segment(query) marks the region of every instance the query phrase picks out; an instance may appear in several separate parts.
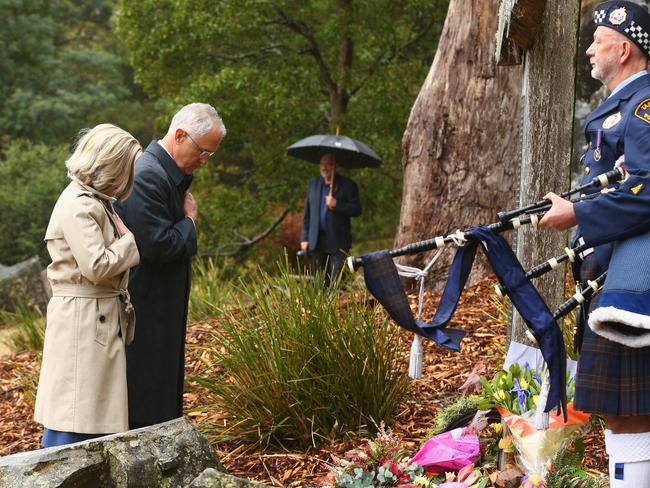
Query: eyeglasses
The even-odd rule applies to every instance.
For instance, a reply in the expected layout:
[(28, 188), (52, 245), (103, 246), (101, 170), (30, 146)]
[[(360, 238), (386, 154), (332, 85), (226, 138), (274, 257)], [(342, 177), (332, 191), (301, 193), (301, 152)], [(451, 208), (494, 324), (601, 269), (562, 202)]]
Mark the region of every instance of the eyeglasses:
[(210, 158), (214, 153), (214, 151), (209, 151), (204, 149), (196, 143), (196, 142), (188, 132), (185, 132), (185, 133), (193, 143), (200, 151), (199, 158)]

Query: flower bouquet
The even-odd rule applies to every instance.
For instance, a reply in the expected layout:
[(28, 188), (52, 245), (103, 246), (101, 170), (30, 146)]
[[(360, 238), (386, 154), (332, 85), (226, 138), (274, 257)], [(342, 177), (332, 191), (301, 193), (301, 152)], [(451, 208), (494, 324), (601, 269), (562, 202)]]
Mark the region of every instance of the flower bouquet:
[(555, 456), (578, 428), (588, 421), (588, 414), (574, 410), (572, 400), (575, 387), (574, 380), (570, 377), (567, 382), (567, 397), (569, 401), (567, 408), (568, 418), (566, 423), (562, 416), (551, 412), (548, 417), (548, 429), (538, 430), (535, 425), (535, 416), (540, 398), (544, 397), (543, 381), (539, 374), (526, 365), (522, 367), (516, 363), (511, 365), (507, 371), (500, 371), (490, 381), (481, 377), (483, 388), (483, 398), (479, 408), (497, 408), (505, 425), (502, 447), (508, 447), (511, 442), (519, 466), (527, 475), (525, 482), (529, 488), (544, 486), (543, 481)]
[(334, 457), (335, 466), (329, 475), (320, 486), (347, 488), (382, 487), (407, 487), (417, 483), (421, 486), (427, 487), (432, 486), (424, 475), (424, 468), (415, 463), (411, 463), (407, 455), (407, 451), (401, 439), (390, 430), (386, 429), (382, 421), (376, 437), (371, 440), (365, 439), (359, 447), (346, 452), (342, 459)]
[[(385, 428), (382, 422), (376, 437), (372, 440), (364, 439), (359, 447), (346, 452), (343, 458), (334, 457), (334, 466), (328, 476), (322, 479), (318, 485), (324, 488), (362, 488), (385, 487), (410, 488), (487, 488), (490, 480), (480, 469), (465, 461), (461, 463), (463, 467), (456, 472), (425, 473), (425, 468), (407, 456), (408, 452), (401, 439), (390, 430)], [(477, 448), (467, 435), (465, 439), (459, 440), (470, 445), (472, 451)], [(469, 457), (474, 458), (473, 454)]]

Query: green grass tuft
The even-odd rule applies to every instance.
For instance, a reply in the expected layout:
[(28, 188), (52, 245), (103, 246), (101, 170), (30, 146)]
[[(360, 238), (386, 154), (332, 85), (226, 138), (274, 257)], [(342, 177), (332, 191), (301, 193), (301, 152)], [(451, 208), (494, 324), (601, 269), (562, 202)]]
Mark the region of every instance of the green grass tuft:
[(5, 342), (9, 348), (16, 352), (21, 351), (29, 351), (41, 353), (43, 346), (45, 331), (45, 317), (41, 311), (35, 308), (20, 304), (14, 312), (9, 312), (4, 310), (0, 310), (0, 322), (15, 329)]
[(330, 439), (349, 432), (373, 431), (381, 421), (389, 423), (408, 388), (408, 380), (403, 371), (397, 329), (389, 325), (386, 316), (363, 295), (357, 299), (349, 299), (350, 295), (341, 295), (339, 287), (327, 288), (321, 275), (315, 276), (313, 280), (292, 276), (286, 262), (274, 276), (260, 270), (257, 280), (241, 287), (236, 299), (237, 305), (223, 310), (220, 319), (222, 326), (214, 333), (208, 361), (220, 372), (211, 377), (193, 378), (213, 392), (218, 400), (214, 407), (226, 413), (226, 424), (210, 426), (207, 433), (218, 441), (233, 439), (247, 440), (259, 446), (292, 444), (315, 445), (322, 439)]
[(205, 259), (194, 259), (192, 267), (192, 281), (189, 305), (189, 322), (199, 322), (217, 316), (220, 309), (231, 299), (231, 291), (236, 272), (230, 263), (223, 257), (214, 257)]
[(426, 437), (430, 438), (448, 430), (453, 423), (469, 414), (474, 414), (479, 410), (479, 406), (481, 399), (481, 395), (472, 395), (468, 396), (461, 396), (454, 402), (441, 409), (436, 416), (434, 420), (434, 424), (429, 430)]

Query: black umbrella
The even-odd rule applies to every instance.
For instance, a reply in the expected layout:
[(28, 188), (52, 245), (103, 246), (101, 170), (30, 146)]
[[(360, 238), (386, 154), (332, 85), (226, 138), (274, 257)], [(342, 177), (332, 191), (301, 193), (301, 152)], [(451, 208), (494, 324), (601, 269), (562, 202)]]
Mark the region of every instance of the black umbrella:
[(318, 164), (322, 156), (329, 153), (334, 154), (336, 163), (338, 165), (348, 168), (379, 167), (381, 159), (369, 146), (357, 140), (345, 136), (333, 135), (314, 135), (305, 138), (289, 146), (287, 151), (288, 155), (314, 163)]

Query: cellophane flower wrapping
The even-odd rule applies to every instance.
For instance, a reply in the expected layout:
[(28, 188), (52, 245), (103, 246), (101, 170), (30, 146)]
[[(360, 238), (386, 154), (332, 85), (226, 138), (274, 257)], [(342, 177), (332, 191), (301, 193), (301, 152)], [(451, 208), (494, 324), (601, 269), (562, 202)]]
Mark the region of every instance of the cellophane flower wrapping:
[[(567, 422), (554, 411), (549, 414), (549, 426), (547, 430), (536, 430), (534, 421), (541, 385), (540, 375), (526, 365), (512, 364), (508, 370), (497, 373), (491, 381), (481, 379), (485, 401), (482, 408), (490, 404), (496, 407), (506, 428), (503, 435), (504, 439), (510, 438), (514, 448), (518, 465), (529, 477), (544, 480), (556, 455), (571, 437), (589, 418), (588, 414), (575, 410), (571, 401), (567, 406)], [(570, 377), (567, 382), (567, 397), (572, 400), (574, 392), (574, 380)]]
[(474, 433), (470, 433), (464, 428), (459, 428), (435, 436), (426, 441), (410, 462), (416, 462), (419, 466), (425, 467), (427, 472), (432, 473), (443, 473), (449, 471), (457, 471), (466, 466), (471, 465), (477, 461), (480, 455), (480, 444), (478, 436)]
[(572, 402), (567, 405), (568, 418), (565, 423), (562, 415), (554, 412), (549, 414), (549, 429), (537, 431), (534, 424), (534, 411), (527, 412), (522, 415), (516, 415), (500, 407), (497, 407), (507, 428), (516, 452), (517, 461), (521, 468), (530, 476), (538, 476), (541, 480), (545, 478), (557, 453), (562, 449), (573, 433), (589, 420), (588, 414), (574, 410)]

